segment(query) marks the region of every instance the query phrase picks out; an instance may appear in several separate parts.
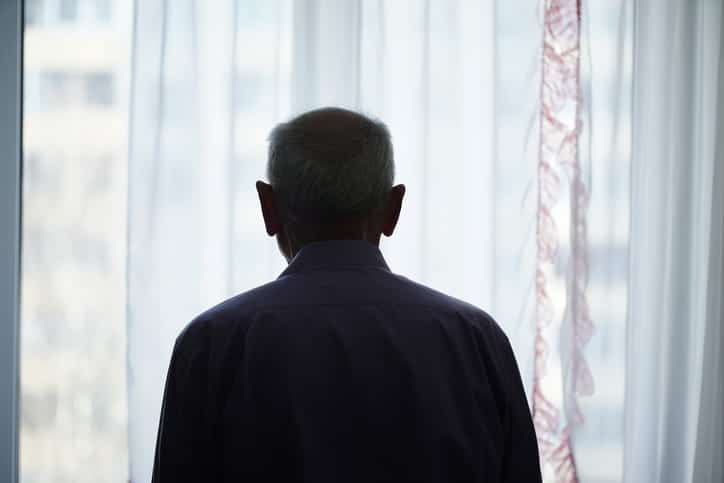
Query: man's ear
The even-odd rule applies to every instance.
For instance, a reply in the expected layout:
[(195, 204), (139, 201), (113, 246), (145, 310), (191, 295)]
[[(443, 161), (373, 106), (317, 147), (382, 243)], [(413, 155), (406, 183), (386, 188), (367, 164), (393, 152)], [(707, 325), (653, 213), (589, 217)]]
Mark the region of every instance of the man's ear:
[(401, 210), (402, 203), (406, 189), (404, 185), (400, 184), (395, 186), (390, 190), (386, 207), (385, 208), (384, 217), (382, 225), (382, 233), (388, 237), (392, 235), (396, 227)]
[(274, 236), (281, 231), (281, 219), (277, 207), (275, 194), (271, 185), (261, 181), (256, 181), (256, 187), (257, 191), (267, 234), (270, 236)]

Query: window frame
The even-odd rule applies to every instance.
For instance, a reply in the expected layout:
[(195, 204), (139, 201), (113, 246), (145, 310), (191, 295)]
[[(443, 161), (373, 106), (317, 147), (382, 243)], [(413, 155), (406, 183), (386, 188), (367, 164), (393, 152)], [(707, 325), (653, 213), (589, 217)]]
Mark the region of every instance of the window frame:
[(19, 348), (20, 266), (22, 150), (22, 88), (23, 0), (0, 1), (0, 64), (7, 67), (0, 70), (0, 105), (11, 107), (6, 109), (0, 109), (0, 385), (3, 389), (0, 393), (0, 481), (18, 482)]

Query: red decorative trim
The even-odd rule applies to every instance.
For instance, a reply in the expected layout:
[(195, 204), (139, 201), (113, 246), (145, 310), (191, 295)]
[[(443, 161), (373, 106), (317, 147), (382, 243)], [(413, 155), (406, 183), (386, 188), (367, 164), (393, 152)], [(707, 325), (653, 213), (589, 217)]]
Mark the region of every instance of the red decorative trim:
[[(552, 467), (559, 483), (573, 483), (578, 481), (575, 460), (570, 439), (571, 425), (584, 423), (578, 406), (576, 396), (592, 394), (594, 380), (583, 356), (583, 348), (590, 339), (593, 329), (586, 298), (588, 262), (586, 250), (587, 242), (587, 224), (586, 215), (589, 196), (582, 177), (578, 149), (578, 136), (581, 131), (579, 59), (580, 55), (580, 0), (542, 0), (544, 5), (542, 66), (540, 94), (540, 139), (537, 174), (538, 178), (537, 222), (536, 232), (537, 252), (536, 268), (535, 355), (532, 408), (542, 462)], [(565, 425), (561, 427), (561, 410), (542, 392), (540, 379), (544, 378), (548, 356), (548, 346), (543, 332), (552, 322), (553, 312), (549, 295), (547, 275), (552, 273), (559, 244), (552, 210), (559, 198), (563, 174), (568, 174), (571, 205), (571, 248), (572, 274), (568, 291), (569, 312), (573, 337), (571, 347), (561, 347), (561, 351), (569, 351), (570, 372), (564, 375), (564, 405)]]

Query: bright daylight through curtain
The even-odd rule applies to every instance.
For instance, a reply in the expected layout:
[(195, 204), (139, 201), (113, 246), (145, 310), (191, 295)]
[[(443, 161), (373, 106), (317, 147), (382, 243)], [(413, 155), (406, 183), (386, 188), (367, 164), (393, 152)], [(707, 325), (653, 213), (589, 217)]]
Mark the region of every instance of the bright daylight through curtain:
[[(340, 2), (336, 1), (208, 2), (158, 0), (138, 3), (134, 71), (129, 182), (129, 423), (131, 474), (134, 481), (148, 479), (165, 372), (175, 336), (195, 314), (224, 298), (277, 276), (283, 265), (273, 242), (266, 237), (258, 212), (254, 181), (263, 177), (268, 128), (292, 114), (318, 106), (339, 105), (361, 110), (387, 121), (394, 139), (398, 181), (408, 185), (408, 195), (398, 232), (381, 246), (393, 270), (486, 308), (499, 321), (511, 338), (529, 390), (533, 381), (536, 296), (538, 185), (542, 82), (554, 89), (571, 89), (551, 76), (542, 80), (543, 3), (450, 1)], [(622, 470), (623, 413), (628, 197), (628, 173), (630, 160), (631, 4), (624, 2), (586, 3), (580, 15), (580, 103), (573, 91), (571, 104), (548, 106), (575, 134), (581, 169), (574, 173), (558, 158), (553, 168), (561, 186), (549, 209), (558, 250), (547, 271), (550, 323), (541, 331), (547, 345), (546, 372), (539, 380), (549, 403), (562, 409), (551, 434), (557, 437), (569, 414), (572, 313), (570, 299), (578, 249), (584, 248), (588, 257), (587, 292), (596, 332), (585, 348), (585, 357), (595, 378), (596, 392), (579, 400), (582, 424), (568, 426), (581, 481), (619, 481)], [(587, 245), (571, 244), (581, 202), (568, 187), (583, 183), (589, 197)], [(557, 471), (549, 453), (546, 472), (552, 479)], [(580, 108), (581, 131), (575, 129), (576, 104)], [(574, 2), (544, 2), (569, 8)]]
[[(397, 234), (381, 245), (392, 270), (483, 307), (497, 319), (511, 339), (531, 398), (535, 371), (540, 157), (545, 3), (536, 1), (142, 0), (133, 7), (131, 0), (26, 0), (22, 357), (21, 481), (149, 481), (165, 372), (175, 336), (194, 315), (227, 297), (276, 277), (284, 266), (273, 241), (266, 237), (259, 213), (253, 181), (264, 178), (266, 136), (273, 124), (314, 106), (339, 105), (363, 111), (388, 123), (395, 147), (396, 181), (407, 184), (408, 196)], [(566, 424), (572, 318), (569, 301), (575, 272), (577, 208), (587, 208), (587, 296), (595, 332), (583, 351), (596, 385), (592, 395), (578, 399), (582, 421), (569, 427), (580, 482), (614, 482), (622, 478), (625, 335), (629, 198), (632, 4), (620, 0), (582, 3), (579, 27), (578, 102), (563, 106), (556, 115), (576, 133), (580, 172), (554, 168), (560, 187), (549, 209), (558, 252), (545, 269), (550, 321), (540, 332), (547, 346), (546, 371), (539, 380), (548, 401), (562, 410), (554, 434)], [(587, 207), (568, 188), (579, 181), (587, 189)]]

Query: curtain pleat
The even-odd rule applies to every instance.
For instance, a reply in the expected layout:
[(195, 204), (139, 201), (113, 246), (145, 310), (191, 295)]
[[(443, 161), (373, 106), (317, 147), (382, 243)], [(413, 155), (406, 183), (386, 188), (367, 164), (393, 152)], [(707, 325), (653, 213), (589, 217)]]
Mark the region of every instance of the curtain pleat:
[(722, 152), (721, 148), (722, 118), (722, 2), (702, 0), (689, 2), (672, 1), (662, 2), (641, 1), (636, 3), (633, 93), (633, 139), (629, 290), (626, 367), (625, 482), (645, 481), (719, 482), (722, 477), (722, 376), (721, 353), (722, 239)]

